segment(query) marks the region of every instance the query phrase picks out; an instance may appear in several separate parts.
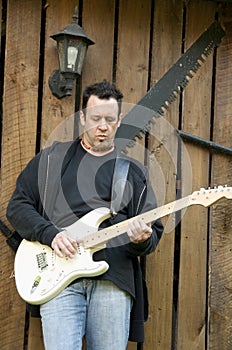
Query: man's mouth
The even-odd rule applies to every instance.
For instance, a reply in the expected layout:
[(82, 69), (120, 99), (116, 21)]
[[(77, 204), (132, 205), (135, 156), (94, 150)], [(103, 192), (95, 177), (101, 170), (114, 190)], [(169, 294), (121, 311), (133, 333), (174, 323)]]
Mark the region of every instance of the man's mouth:
[(101, 142), (107, 139), (107, 136), (105, 135), (99, 135), (98, 134), (97, 139)]

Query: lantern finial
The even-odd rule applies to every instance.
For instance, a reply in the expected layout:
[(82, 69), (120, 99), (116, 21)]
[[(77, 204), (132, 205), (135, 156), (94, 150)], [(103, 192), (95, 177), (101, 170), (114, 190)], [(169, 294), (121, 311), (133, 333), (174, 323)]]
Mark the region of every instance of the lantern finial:
[(74, 13), (72, 18), (73, 20), (73, 22), (78, 22), (78, 6), (76, 6), (74, 10)]

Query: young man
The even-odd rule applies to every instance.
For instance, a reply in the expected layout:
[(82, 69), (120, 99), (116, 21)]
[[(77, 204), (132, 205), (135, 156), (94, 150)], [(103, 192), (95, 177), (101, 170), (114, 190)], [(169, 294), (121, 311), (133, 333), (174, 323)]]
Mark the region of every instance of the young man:
[[(16, 188), (8, 205), (7, 214), (8, 220), (23, 238), (49, 245), (59, 257), (67, 256), (71, 258), (76, 254), (79, 241), (72, 238), (66, 227), (93, 210), (102, 207), (112, 208), (112, 183), (117, 155), (117, 151), (114, 146), (114, 137), (122, 119), (121, 109), (122, 93), (115, 86), (105, 81), (87, 87), (83, 94), (83, 103), (79, 118), (84, 130), (82, 138), (69, 143), (56, 143), (40, 152), (27, 166), (17, 180)], [(146, 299), (138, 257), (143, 256), (154, 251), (161, 237), (163, 228), (161, 222), (157, 221), (151, 225), (135, 218), (127, 229), (127, 234), (109, 241), (107, 247), (94, 254), (94, 260), (105, 260), (109, 265), (109, 269), (102, 275), (95, 277), (81, 278), (74, 281), (54, 298), (40, 306), (45, 350), (80, 350), (82, 346), (82, 338), (85, 337), (88, 350), (126, 350), (128, 339), (143, 342), (143, 326), (146, 308)], [(102, 223), (101, 227), (110, 226), (154, 208), (156, 204), (155, 197), (147, 177), (147, 169), (138, 162), (125, 157), (129, 163), (129, 167), (126, 184), (118, 213)]]

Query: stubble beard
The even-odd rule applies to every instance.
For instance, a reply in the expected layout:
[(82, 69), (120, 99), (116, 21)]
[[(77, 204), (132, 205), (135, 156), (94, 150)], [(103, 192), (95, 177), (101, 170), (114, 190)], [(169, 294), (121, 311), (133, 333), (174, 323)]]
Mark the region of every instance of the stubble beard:
[(98, 145), (93, 146), (91, 150), (95, 152), (105, 152), (111, 150), (114, 146), (113, 140), (111, 139), (107, 140), (104, 140), (97, 144)]

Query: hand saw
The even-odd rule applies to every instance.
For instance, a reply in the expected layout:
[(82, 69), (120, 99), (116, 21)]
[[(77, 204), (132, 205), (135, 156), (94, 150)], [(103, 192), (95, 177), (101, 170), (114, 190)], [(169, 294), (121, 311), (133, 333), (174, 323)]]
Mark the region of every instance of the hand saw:
[(165, 109), (168, 109), (169, 105), (175, 100), (182, 90), (187, 86), (189, 79), (193, 77), (193, 72), (196, 73), (201, 66), (200, 62), (204, 63), (207, 56), (212, 52), (214, 48), (220, 44), (221, 38), (226, 34), (217, 21), (214, 21), (211, 25), (183, 55), (163, 76), (144, 96), (130, 111), (123, 119), (121, 125), (116, 134), (115, 143), (119, 151), (121, 152), (127, 153), (126, 147), (133, 147), (136, 142), (136, 137), (141, 139), (143, 134), (150, 130), (150, 123), (154, 117), (157, 117), (163, 114)]

